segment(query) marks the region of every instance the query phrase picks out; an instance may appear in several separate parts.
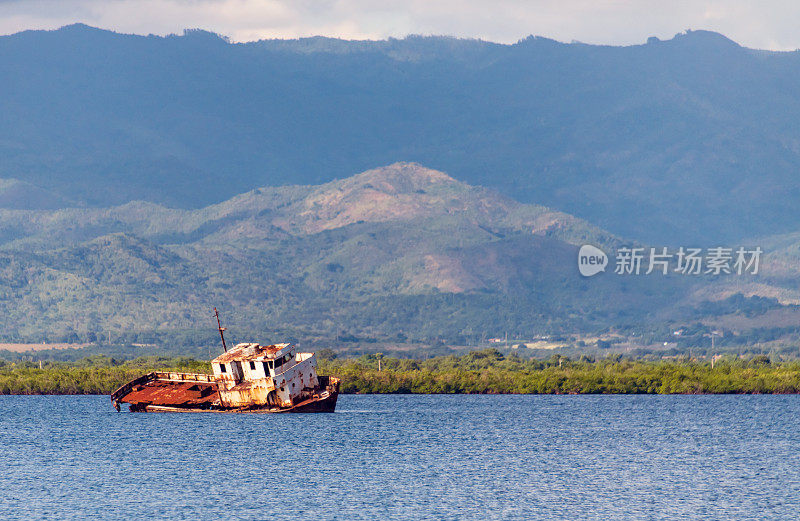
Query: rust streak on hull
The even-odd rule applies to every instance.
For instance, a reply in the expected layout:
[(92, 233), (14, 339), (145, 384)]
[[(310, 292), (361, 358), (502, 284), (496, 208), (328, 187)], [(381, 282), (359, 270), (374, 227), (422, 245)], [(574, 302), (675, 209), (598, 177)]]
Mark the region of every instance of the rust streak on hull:
[(288, 408), (189, 408), (152, 405), (145, 406), (142, 412), (202, 412), (225, 413), (248, 413), (253, 414), (276, 413), (334, 413), (338, 396), (338, 392), (319, 399), (310, 399)]

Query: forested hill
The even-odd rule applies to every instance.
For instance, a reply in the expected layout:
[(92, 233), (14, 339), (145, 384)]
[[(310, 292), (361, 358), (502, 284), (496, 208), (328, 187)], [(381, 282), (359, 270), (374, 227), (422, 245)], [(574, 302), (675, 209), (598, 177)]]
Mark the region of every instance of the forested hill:
[(197, 209), (261, 186), (323, 183), (395, 161), (415, 161), (447, 172), (457, 179), (581, 217), (618, 235), (649, 242), (732, 241), (747, 237), (795, 231), (800, 197), (800, 97), (800, 54), (748, 50), (718, 34), (698, 30), (629, 47), (596, 46), (531, 37), (511, 46), (441, 37), (419, 37), (373, 42), (352, 42), (322, 38), (233, 44), (203, 30), (170, 37), (123, 35), (75, 24), (56, 31), (32, 31), (0, 37), (0, 195), (0, 207), (15, 208), (106, 207), (139, 200)]
[(603, 323), (650, 317), (686, 297), (687, 287), (649, 278), (597, 277), (588, 284), (576, 269), (577, 246), (585, 242), (611, 247), (620, 239), (578, 218), (540, 206), (526, 205), (413, 163), (398, 163), (321, 185), (257, 188), (215, 205), (195, 210), (174, 209), (140, 201), (110, 208), (0, 210), (0, 312), (6, 341), (44, 341), (91, 342), (108, 333), (138, 342), (178, 343), (181, 330), (209, 330), (209, 309), (219, 306), (233, 332), (251, 331), (263, 340), (277, 330), (282, 337), (451, 338), (481, 338), (503, 330), (546, 331), (607, 327)]
[(521, 203), (489, 189), (464, 183), (442, 172), (412, 163), (396, 163), (323, 184), (256, 188), (214, 205), (193, 210), (177, 209), (142, 201), (106, 208), (0, 209), (0, 341), (93, 343), (101, 340), (172, 348), (213, 344), (215, 331), (210, 311), (215, 305), (223, 312), (232, 340), (303, 340), (366, 339), (405, 343), (473, 343), (508, 333), (530, 337), (623, 329), (637, 335), (656, 331), (659, 343), (685, 324), (686, 335), (701, 342), (715, 326), (744, 338), (774, 338), (797, 333), (800, 297), (796, 282), (800, 264), (797, 234), (762, 241), (765, 251), (757, 276), (644, 275), (618, 275), (613, 268), (589, 278), (580, 276), (577, 265), (578, 247), (588, 243), (603, 248), (615, 263), (613, 252), (629, 242), (574, 216), (541, 206)]

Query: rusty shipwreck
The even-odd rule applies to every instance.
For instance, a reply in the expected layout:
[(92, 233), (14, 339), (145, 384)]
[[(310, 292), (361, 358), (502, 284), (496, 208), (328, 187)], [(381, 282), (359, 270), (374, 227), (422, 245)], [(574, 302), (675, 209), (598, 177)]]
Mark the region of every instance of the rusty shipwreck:
[(121, 403), (127, 403), (132, 412), (334, 412), (339, 389), (339, 378), (317, 375), (317, 363), (314, 353), (295, 352), (294, 344), (285, 343), (262, 346), (256, 343), (241, 343), (228, 350), (223, 337), (224, 353), (211, 361), (213, 374), (196, 374), (173, 372), (151, 372), (125, 384), (111, 394), (112, 403), (118, 411)]

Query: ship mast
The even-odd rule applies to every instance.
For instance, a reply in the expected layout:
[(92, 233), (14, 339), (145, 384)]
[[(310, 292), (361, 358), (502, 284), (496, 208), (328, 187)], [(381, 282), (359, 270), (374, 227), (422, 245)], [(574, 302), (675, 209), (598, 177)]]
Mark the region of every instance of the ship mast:
[(218, 330), (220, 334), (224, 351), (227, 352), (227, 348), (223, 332), (227, 329), (222, 327), (221, 326), (218, 310), (215, 306), (214, 310), (218, 325)]

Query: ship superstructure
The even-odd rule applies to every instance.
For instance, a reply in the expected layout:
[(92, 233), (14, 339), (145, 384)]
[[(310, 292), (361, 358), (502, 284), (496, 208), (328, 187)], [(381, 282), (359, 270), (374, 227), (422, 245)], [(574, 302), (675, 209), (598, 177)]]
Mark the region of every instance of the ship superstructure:
[(290, 407), (314, 395), (319, 386), (316, 357), (313, 353), (296, 353), (293, 344), (285, 343), (264, 346), (254, 343), (242, 343), (211, 361), (214, 379), (217, 383), (221, 403), (227, 407), (259, 406), (282, 407)]

